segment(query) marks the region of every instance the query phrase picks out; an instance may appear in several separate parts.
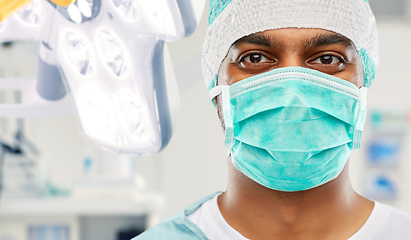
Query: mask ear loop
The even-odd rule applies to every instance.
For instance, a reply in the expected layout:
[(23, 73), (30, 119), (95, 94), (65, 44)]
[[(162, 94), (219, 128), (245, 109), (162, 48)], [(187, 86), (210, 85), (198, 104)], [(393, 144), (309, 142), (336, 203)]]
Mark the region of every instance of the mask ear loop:
[(233, 141), (234, 132), (233, 127), (233, 121), (231, 113), (231, 108), (230, 99), (231, 101), (230, 87), (226, 85), (222, 86), (222, 105), (224, 118), (225, 126), (225, 140), (224, 144), (227, 149), (229, 150), (229, 155), (230, 153)]
[(359, 98), (360, 104), (360, 109), (358, 117), (355, 128), (354, 134), (353, 145), (353, 149), (359, 149), (361, 144), (362, 133), (364, 128), (366, 118), (367, 110), (366, 106), (367, 106), (366, 102), (366, 98), (368, 90), (368, 88), (364, 87), (363, 86), (360, 90), (360, 100)]
[(233, 121), (231, 113), (231, 106), (230, 102), (231, 98), (230, 90), (230, 86), (226, 85), (219, 85), (209, 90), (210, 98), (213, 99), (220, 94), (222, 94), (222, 105), (223, 113), (225, 128), (225, 140), (224, 145), (228, 151), (227, 155), (230, 156), (231, 154), (231, 149), (233, 142), (234, 131), (233, 128)]

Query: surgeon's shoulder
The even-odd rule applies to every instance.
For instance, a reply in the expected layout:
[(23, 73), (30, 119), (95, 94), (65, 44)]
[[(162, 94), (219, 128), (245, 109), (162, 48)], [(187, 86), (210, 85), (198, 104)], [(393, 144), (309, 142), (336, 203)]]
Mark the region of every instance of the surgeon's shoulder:
[(197, 228), (185, 217), (183, 212), (181, 212), (169, 218), (155, 226), (147, 230), (140, 235), (132, 239), (133, 240), (180, 240), (184, 239), (191, 240), (203, 240), (208, 239), (204, 237), (202, 232), (199, 232)]
[(149, 229), (143, 233), (132, 240), (191, 240), (208, 240), (208, 239), (198, 226), (188, 219), (187, 216), (194, 212), (196, 210), (205, 202), (211, 199), (216, 195), (222, 192), (216, 192), (201, 199), (194, 203), (184, 210), (160, 223), (152, 228)]
[(411, 235), (411, 214), (405, 212), (387, 205), (386, 205), (379, 203), (379, 204), (384, 206), (386, 210), (386, 216), (384, 217), (388, 223), (389, 221), (390, 225), (392, 225), (396, 226), (401, 227), (408, 230)]

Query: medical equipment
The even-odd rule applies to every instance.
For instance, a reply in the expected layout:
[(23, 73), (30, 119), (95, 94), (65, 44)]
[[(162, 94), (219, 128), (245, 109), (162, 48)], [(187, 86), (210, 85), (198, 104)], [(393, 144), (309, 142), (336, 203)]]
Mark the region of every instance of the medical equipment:
[(231, 154), (233, 164), (237, 169), (250, 178), (265, 187), (281, 191), (303, 191), (322, 185), (336, 178), (343, 169), (352, 150), (360, 147), (361, 138), (366, 116), (366, 87), (359, 88), (348, 81), (311, 69), (299, 67), (286, 67), (277, 69), (248, 78), (230, 85), (220, 85), (210, 91), (212, 99), (221, 93), (222, 108), (225, 126), (225, 145)]
[(12, 142), (8, 142), (0, 137), (0, 196), (5, 197), (26, 197), (41, 196), (41, 191), (38, 179), (37, 162), (33, 159), (38, 156), (39, 152), (35, 146), (24, 136), (23, 129), (23, 119), (17, 119), (17, 129)]
[[(37, 101), (40, 105), (55, 109), (67, 109), (66, 104), (68, 98), (72, 101), (81, 131), (85, 137), (101, 147), (114, 152), (138, 155), (152, 154), (162, 150), (170, 140), (172, 132), (172, 123), (178, 111), (179, 100), (177, 87), (169, 58), (164, 49), (164, 43), (175, 41), (188, 36), (193, 32), (197, 24), (191, 0), (163, 0), (154, 2), (139, 0), (128, 1), (98, 0), (80, 0), (66, 7), (57, 6), (47, 1), (33, 0), (27, 12), (28, 5), (14, 15), (20, 14), (24, 9), (31, 19), (38, 19), (31, 27), (16, 23), (18, 16), (13, 16), (0, 25), (1, 39), (31, 39), (39, 42), (39, 65), (35, 91), (31, 89), (26, 91), (36, 99), (25, 103), (29, 105)], [(17, 115), (28, 116), (24, 111), (15, 112), (21, 106), (17, 106), (8, 111), (3, 111), (2, 116)], [(7, 84), (0, 84), (0, 88), (9, 88), (17, 86), (8, 80)], [(18, 33), (12, 32), (13, 26), (18, 26)], [(41, 117), (40, 111), (29, 111), (36, 115)], [(68, 89), (71, 95), (65, 94)], [(19, 84), (25, 86), (34, 84)], [(65, 82), (65, 89), (61, 80)]]
[(101, 147), (115, 152), (131, 154), (149, 154), (157, 152), (164, 148), (170, 139), (172, 132), (172, 116), (175, 112), (173, 101), (178, 101), (177, 85), (171, 75), (164, 72), (164, 42), (177, 40), (192, 33), (195, 21), (190, 5), (182, 5), (182, 1), (133, 1), (127, 2), (107, 0), (99, 1), (90, 1), (85, 4), (80, 1), (66, 8), (58, 8), (59, 14), (55, 21), (57, 57), (61, 70), (65, 77), (67, 87), (71, 92), (77, 110), (80, 128), (86, 137)]
[[(45, 2), (38, 0), (34, 0), (32, 1), (27, 1), (31, 3), (29, 3), (23, 8), (18, 11), (6, 20), (0, 23), (0, 42), (12, 41), (17, 40), (37, 40), (39, 35), (40, 29), (43, 22), (43, 18), (45, 14), (43, 6)], [(13, 2), (11, 1), (2, 1), (5, 2)]]

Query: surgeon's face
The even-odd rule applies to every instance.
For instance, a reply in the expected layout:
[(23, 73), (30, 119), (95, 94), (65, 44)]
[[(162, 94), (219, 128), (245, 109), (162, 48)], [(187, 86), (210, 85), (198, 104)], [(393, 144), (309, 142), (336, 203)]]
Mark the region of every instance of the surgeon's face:
[(258, 74), (278, 68), (297, 66), (313, 69), (348, 81), (360, 88), (364, 84), (361, 61), (353, 43), (348, 39), (340, 35), (330, 31), (319, 29), (305, 29), (290, 28), (286, 29), (269, 30), (241, 38), (232, 45), (226, 57), (220, 67), (218, 75), (218, 85), (226, 84), (230, 85), (234, 83)]

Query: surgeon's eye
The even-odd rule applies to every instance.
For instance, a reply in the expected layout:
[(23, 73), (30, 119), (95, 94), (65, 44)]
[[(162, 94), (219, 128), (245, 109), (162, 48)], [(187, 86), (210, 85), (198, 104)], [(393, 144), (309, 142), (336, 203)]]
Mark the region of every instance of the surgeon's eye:
[(241, 62), (252, 63), (256, 64), (261, 63), (271, 62), (268, 58), (261, 54), (255, 53), (251, 54), (250, 54), (244, 57), (240, 60)]
[(329, 65), (345, 63), (345, 60), (343, 58), (331, 55), (324, 55), (315, 59), (312, 63), (319, 64)]
[(254, 50), (250, 50), (245, 52), (236, 59), (233, 63), (234, 64), (240, 69), (246, 73), (251, 74), (258, 74), (269, 70), (276, 66), (278, 61), (276, 60), (275, 56), (274, 56), (267, 52), (263, 51)]

